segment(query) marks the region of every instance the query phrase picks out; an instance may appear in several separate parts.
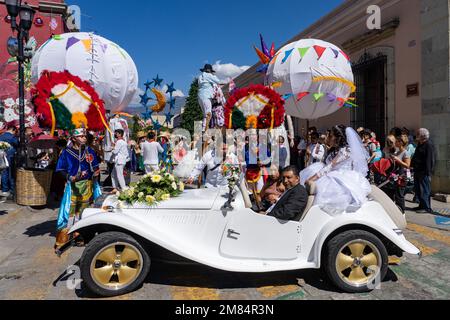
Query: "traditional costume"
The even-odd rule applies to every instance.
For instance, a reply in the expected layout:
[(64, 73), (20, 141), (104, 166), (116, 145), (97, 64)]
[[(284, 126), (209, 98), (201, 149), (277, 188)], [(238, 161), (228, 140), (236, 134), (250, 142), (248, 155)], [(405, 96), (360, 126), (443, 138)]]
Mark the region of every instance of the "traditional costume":
[[(98, 158), (94, 150), (87, 146), (81, 146), (80, 150), (77, 150), (73, 147), (69, 147), (63, 150), (57, 164), (56, 172), (64, 174), (67, 178), (67, 182), (57, 221), (57, 235), (55, 247), (58, 248), (69, 241), (68, 234), (69, 229), (79, 220), (84, 209), (88, 208), (101, 194), (100, 187), (96, 178), (100, 173)], [(85, 129), (75, 129), (72, 137), (75, 137), (86, 134)], [(72, 177), (76, 178), (75, 182), (69, 181)]]

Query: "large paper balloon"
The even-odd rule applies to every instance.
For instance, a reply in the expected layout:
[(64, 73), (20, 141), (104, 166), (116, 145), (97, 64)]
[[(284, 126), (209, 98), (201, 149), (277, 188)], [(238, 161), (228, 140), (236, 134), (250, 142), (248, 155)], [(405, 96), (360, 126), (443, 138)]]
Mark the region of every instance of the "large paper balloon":
[(115, 111), (120, 111), (126, 108), (132, 100), (136, 93), (138, 88), (138, 75), (136, 67), (132, 59), (127, 52), (126, 52), (116, 44), (102, 37), (93, 34), (80, 32), (81, 33), (69, 33), (55, 36), (42, 45), (36, 53), (32, 61), (32, 82), (36, 84), (43, 71), (47, 70), (49, 71), (60, 72), (66, 70), (84, 80), (89, 81), (104, 102), (106, 108)]
[(347, 55), (338, 47), (330, 43), (313, 39), (305, 39), (288, 45), (281, 49), (270, 62), (266, 77), (266, 83), (286, 99), (285, 109), (288, 115), (304, 119), (316, 119), (330, 115), (346, 105), (351, 94), (355, 91), (354, 78), (350, 61)]

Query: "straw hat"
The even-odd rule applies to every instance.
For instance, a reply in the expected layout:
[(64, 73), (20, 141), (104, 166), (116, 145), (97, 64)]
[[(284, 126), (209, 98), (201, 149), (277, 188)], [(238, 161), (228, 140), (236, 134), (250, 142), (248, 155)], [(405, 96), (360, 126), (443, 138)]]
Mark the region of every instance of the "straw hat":
[(145, 132), (141, 131), (137, 133), (137, 137), (138, 139), (143, 138), (145, 138), (147, 136)]

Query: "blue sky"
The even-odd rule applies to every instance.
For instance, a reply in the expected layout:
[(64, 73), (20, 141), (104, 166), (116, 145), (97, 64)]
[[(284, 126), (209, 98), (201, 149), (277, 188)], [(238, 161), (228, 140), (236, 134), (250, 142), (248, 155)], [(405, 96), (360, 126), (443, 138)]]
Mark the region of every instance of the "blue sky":
[(341, 4), (343, 0), (308, 1), (298, 0), (270, 1), (232, 0), (225, 1), (205, 0), (140, 1), (136, 0), (119, 1), (92, 0), (67, 0), (68, 4), (80, 5), (82, 14), (81, 31), (92, 31), (121, 45), (133, 58), (138, 68), (141, 88), (147, 79), (151, 79), (158, 74), (166, 81), (175, 82), (175, 87), (182, 90), (187, 95), (192, 79), (199, 73), (199, 69), (206, 63), (214, 64), (219, 61), (225, 66), (220, 67), (222, 71), (234, 74), (237, 67), (250, 66), (258, 61), (252, 47), (253, 43), (259, 46), (259, 33), (263, 34), (267, 42), (275, 42), (277, 48), (321, 17), (325, 15)]

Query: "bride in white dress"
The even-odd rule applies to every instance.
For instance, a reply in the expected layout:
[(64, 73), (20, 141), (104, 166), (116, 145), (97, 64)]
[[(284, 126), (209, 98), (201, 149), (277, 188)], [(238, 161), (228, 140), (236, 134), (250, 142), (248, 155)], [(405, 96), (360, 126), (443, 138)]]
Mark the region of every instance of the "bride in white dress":
[(369, 182), (366, 178), (369, 170), (367, 160), (369, 156), (358, 134), (351, 128), (347, 128), (344, 126), (334, 126), (328, 141), (332, 148), (325, 164), (321, 163), (317, 163), (312, 165), (301, 172), (301, 180), (304, 185), (315, 181), (317, 192), (315, 205), (319, 205), (321, 209), (330, 214), (335, 215), (346, 212), (355, 212), (368, 200), (368, 196), (371, 192), (371, 186)]

